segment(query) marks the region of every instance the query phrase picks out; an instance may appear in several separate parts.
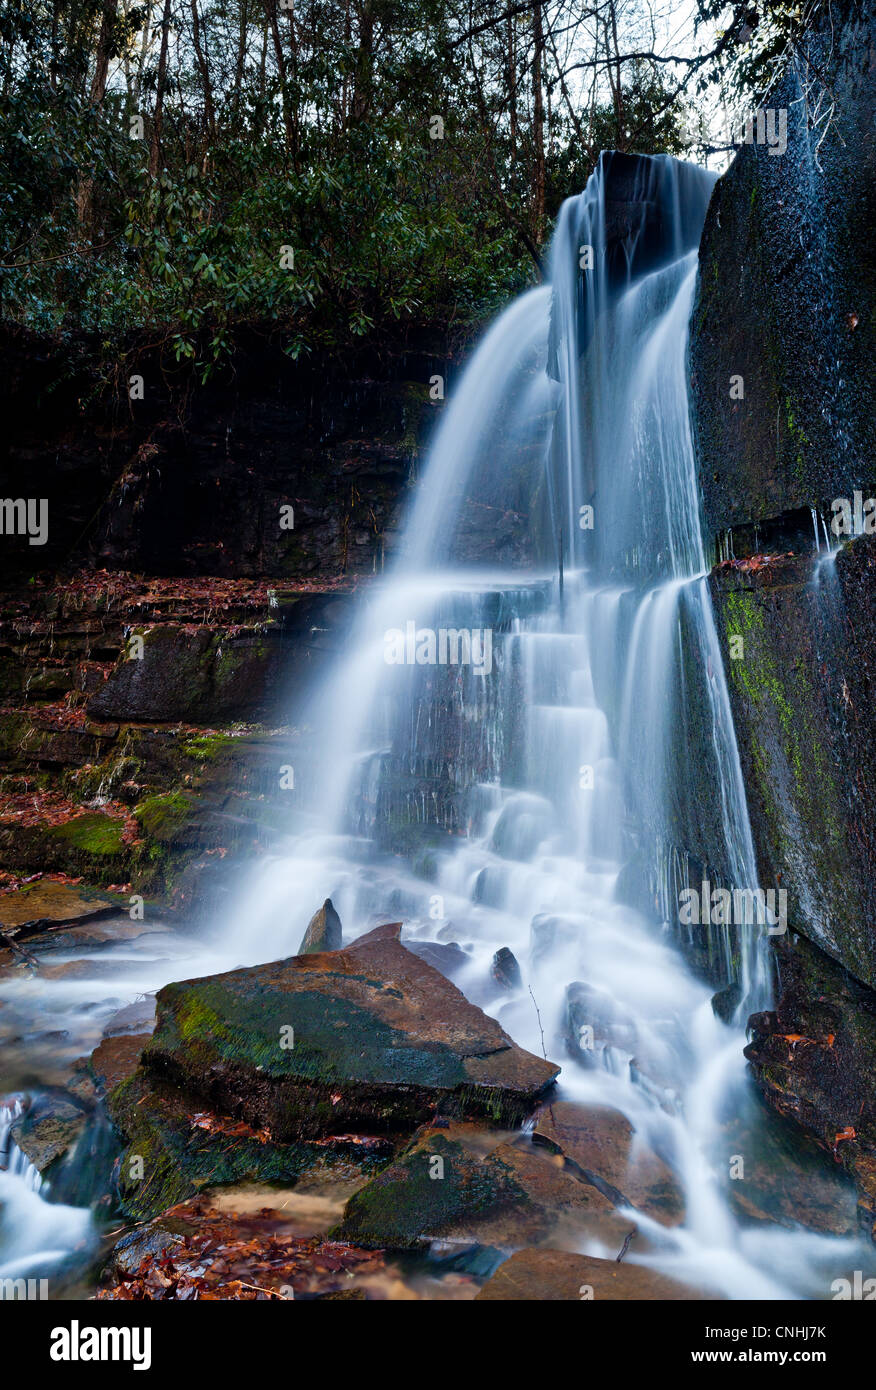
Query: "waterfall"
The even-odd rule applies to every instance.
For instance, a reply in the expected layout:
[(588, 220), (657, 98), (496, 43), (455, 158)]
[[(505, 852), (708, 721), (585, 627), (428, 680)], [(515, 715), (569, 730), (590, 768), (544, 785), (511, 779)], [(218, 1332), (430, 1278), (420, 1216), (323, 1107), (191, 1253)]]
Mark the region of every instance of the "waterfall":
[[(687, 330), (697, 274), (696, 250), (714, 176), (669, 158), (639, 159), (605, 155), (583, 194), (563, 205), (554, 235), (550, 284), (522, 295), (487, 332), (447, 405), (411, 505), (395, 565), (375, 591), (335, 670), (316, 691), (307, 716), (319, 753), (321, 789), (285, 852), (257, 866), (230, 918), (223, 945), (239, 960), (255, 962), (295, 952), (313, 908), (331, 895), (349, 940), (381, 921), (403, 919), (407, 938), (459, 944), (464, 955), (456, 983), (526, 1047), (562, 1059), (561, 1095), (618, 1108), (679, 1174), (688, 1200), (685, 1225), (672, 1232), (645, 1221), (654, 1253), (636, 1257), (729, 1297), (811, 1296), (825, 1287), (818, 1271), (838, 1247), (824, 1236), (739, 1226), (729, 1203), (720, 1125), (744, 1103), (744, 1019), (767, 1002), (766, 921), (680, 926), (679, 893), (702, 875), (729, 889), (757, 888), (754, 851), (720, 648), (710, 602), (687, 393)], [(730, 1025), (715, 1017), (708, 987), (684, 962), (685, 946), (708, 955), (717, 984), (736, 983), (738, 1003)], [(580, 1045), (579, 1029), (596, 999), (617, 1023), (615, 1041), (592, 1054)], [(491, 956), (503, 946), (514, 951), (526, 988), (498, 998), (490, 978)], [(447, 634), (468, 634), (470, 659), (448, 647)]]
[(20, 1097), (16, 1096), (0, 1101), (0, 1171), (19, 1181), (27, 1191), (39, 1192), (42, 1186), (42, 1178), (39, 1172), (17, 1145), (11, 1133), (16, 1120), (25, 1113), (25, 1105)]
[(48, 1190), (37, 1170), (15, 1143), (11, 1132), (15, 1123), (26, 1111), (26, 1101), (20, 1096), (0, 1097), (0, 1278), (21, 1278), (36, 1274), (43, 1278), (48, 1274), (50, 1282), (53, 1269), (69, 1259), (70, 1252), (76, 1248), (84, 1250), (89, 1246), (93, 1232), (90, 1212), (86, 1209), (47, 1201)]
[[(349, 864), (372, 848), (404, 850), (422, 829), (448, 834), (485, 825), (478, 805), (538, 791), (565, 826), (565, 851), (583, 869), (595, 855), (583, 828), (592, 821), (601, 835), (599, 878), (638, 879), (634, 902), (655, 892), (677, 918), (664, 873), (677, 845), (692, 850), (717, 884), (756, 889), (755, 860), (718, 639), (710, 607), (687, 396), (685, 344), (696, 275), (696, 248), (715, 176), (672, 159), (604, 155), (584, 192), (561, 208), (551, 252), (551, 284), (522, 295), (493, 325), (474, 354), (445, 413), (409, 512), (397, 562), (351, 640), (351, 651), (315, 697), (308, 720), (316, 731), (321, 783), (311, 825), (287, 859), (266, 865), (257, 894), (247, 894), (244, 927), (231, 936), (253, 961), (306, 925), (290, 911), (290, 882), (308, 883), (307, 904), (330, 892), (345, 902), (348, 922), (361, 923), (361, 904), (381, 912), (381, 896)], [(495, 647), (492, 672), (432, 664), (426, 652), (388, 666), (385, 637), (413, 625), (415, 632), (490, 629)], [(710, 931), (710, 947), (740, 984), (739, 1019), (767, 1001), (762, 931)], [(494, 523), (524, 508), (530, 584), (498, 570), (489, 536), (473, 557), (472, 546), (485, 509)], [(555, 684), (578, 682), (582, 694), (539, 695), (551, 660)], [(417, 903), (415, 887), (394, 885), (392, 902)], [(688, 720), (686, 758), (678, 753), (680, 719)], [(477, 893), (501, 871), (482, 865)], [(375, 865), (364, 878), (373, 887), (382, 872)], [(599, 785), (581, 789), (590, 768)]]

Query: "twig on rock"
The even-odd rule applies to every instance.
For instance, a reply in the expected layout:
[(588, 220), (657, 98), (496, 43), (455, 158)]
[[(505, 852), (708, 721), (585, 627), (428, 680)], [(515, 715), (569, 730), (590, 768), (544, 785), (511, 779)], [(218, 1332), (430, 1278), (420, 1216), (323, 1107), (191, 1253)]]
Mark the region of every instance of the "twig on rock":
[(637, 1233), (637, 1229), (635, 1226), (626, 1236), (622, 1247), (616, 1259), (617, 1264), (621, 1262), (628, 1250), (631, 1240)]

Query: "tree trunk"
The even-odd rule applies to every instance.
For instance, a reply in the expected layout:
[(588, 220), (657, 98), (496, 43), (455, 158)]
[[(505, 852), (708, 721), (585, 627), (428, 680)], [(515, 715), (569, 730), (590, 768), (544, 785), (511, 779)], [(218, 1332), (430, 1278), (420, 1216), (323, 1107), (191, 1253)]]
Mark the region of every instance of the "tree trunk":
[(271, 33), (281, 90), (281, 104), (285, 136), (286, 148), (291, 152), (294, 144), (293, 127), (289, 105), (289, 96), (287, 82), (287, 67), (280, 34), (277, 15), (277, 0), (268, 0), (267, 7)]
[(535, 0), (533, 24), (534, 50), (532, 70), (533, 116), (534, 175), (533, 238), (537, 247), (542, 245), (544, 233), (545, 193), (545, 165), (543, 75), (544, 39), (542, 9), (542, 0)]
[(234, 90), (232, 106), (235, 124), (239, 115), (245, 62), (248, 13), (247, 0), (240, 0), (240, 14), (237, 51), (235, 67)]
[[(89, 92), (89, 103), (92, 108), (102, 105), (106, 90), (111, 44), (116, 15), (116, 0), (103, 0), (94, 71)], [(92, 230), (94, 181), (90, 174), (85, 174), (80, 177), (75, 198), (78, 224), (82, 235), (89, 236)]]
[(202, 42), (200, 22), (198, 11), (198, 0), (190, 0), (193, 30), (193, 41), (195, 53), (202, 80), (204, 105), (204, 120), (207, 135), (211, 140), (215, 138), (215, 115), (206, 49), (206, 41)]
[(359, 25), (358, 42), (351, 115), (355, 122), (365, 122), (370, 114), (373, 97), (373, 57), (374, 35), (374, 14), (371, 0), (363, 0), (358, 14)]
[(518, 112), (516, 56), (516, 49), (514, 29), (514, 18), (510, 15), (507, 20), (509, 91), (510, 129), (510, 150), (512, 162), (516, 158), (518, 141)]
[(141, 35), (141, 40), (136, 71), (133, 83), (133, 102), (135, 109), (139, 107), (142, 90), (142, 77), (148, 53), (152, 14), (152, 0), (147, 0), (146, 8)]
[(157, 176), (160, 160), (160, 148), (165, 86), (167, 70), (167, 56), (171, 7), (171, 0), (165, 0), (161, 26), (161, 40), (157, 73), (156, 93), (150, 154), (149, 171), (153, 178)]
[[(615, 67), (615, 75), (612, 81), (617, 129), (616, 147), (623, 151), (626, 147), (626, 136), (625, 129), (621, 66), (616, 19), (615, 0), (609, 0), (609, 8), (611, 28), (611, 46), (607, 43), (610, 59), (613, 51)], [(609, 76), (611, 81), (611, 64), (609, 64)]]
[[(349, 75), (345, 68), (340, 98), (341, 108), (340, 130), (346, 130), (349, 111), (350, 85)], [(352, 32), (350, 0), (345, 0), (344, 46), (348, 49), (350, 45)]]

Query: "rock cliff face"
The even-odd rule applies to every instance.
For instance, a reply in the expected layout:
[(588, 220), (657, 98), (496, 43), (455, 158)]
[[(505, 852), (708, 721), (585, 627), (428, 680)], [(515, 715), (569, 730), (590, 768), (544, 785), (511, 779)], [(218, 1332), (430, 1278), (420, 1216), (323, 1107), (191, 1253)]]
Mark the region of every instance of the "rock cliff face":
[[(154, 575), (333, 577), (379, 570), (396, 523), (400, 496), (415, 468), (419, 436), (426, 433), (435, 409), (428, 396), (430, 374), (447, 372), (446, 364), (426, 352), (399, 353), (385, 361), (351, 355), (344, 361), (294, 363), (267, 340), (240, 340), (232, 367), (224, 378), (203, 385), (184, 376), (168, 381), (153, 356), (144, 351), (119, 368), (118, 381), (97, 383), (85, 343), (50, 344), (6, 330), (2, 341), (4, 430), (2, 470), (6, 495), (48, 498), (48, 541), (42, 546), (5, 534), (0, 545), (0, 576), (72, 569), (84, 562)], [(83, 365), (70, 372), (78, 352)]]
[(789, 921), (866, 983), (876, 986), (876, 761), (873, 756), (876, 700), (873, 659), (876, 648), (876, 537), (860, 537), (814, 569), (811, 554), (782, 556), (755, 568), (747, 561), (721, 566), (712, 573), (711, 587), (725, 652), (741, 637), (743, 654), (726, 665), (762, 883), (787, 888)]
[[(701, 244), (698, 294), (692, 317), (690, 355), (695, 427), (706, 524), (714, 539), (731, 528), (738, 558), (787, 532), (794, 541), (802, 523), (812, 537), (811, 507), (829, 511), (831, 501), (860, 489), (870, 497), (876, 477), (876, 432), (872, 404), (876, 370), (876, 143), (873, 138), (876, 80), (873, 4), (862, 0), (846, 22), (811, 35), (807, 59), (793, 63), (763, 105), (787, 113), (787, 150), (772, 154), (767, 144), (743, 144), (713, 193)], [(731, 378), (742, 378), (743, 398), (731, 393)]]
[(143, 376), (143, 399), (129, 400), (127, 376), (98, 393), (87, 344), (49, 344), (7, 329), (0, 345), (4, 399), (2, 486), (7, 496), (48, 500), (47, 542), (31, 546), (26, 535), (0, 534), (0, 873), (63, 872), (192, 905), (202, 882), (221, 883), (223, 874), (199, 875), (198, 865), (232, 869), (235, 854), (259, 851), (289, 822), (313, 774), (306, 734), (288, 727), (291, 704), (345, 638), (358, 582), (380, 571), (436, 410), (428, 395), (429, 375), (447, 366), (423, 351), (386, 359), (296, 365), (265, 341), (240, 342), (234, 373), (216, 385), (165, 380), (147, 352), (129, 370)]
[(872, 1081), (873, 1057), (876, 1050), (876, 995), (856, 982), (823, 953), (802, 939), (781, 939), (771, 943), (781, 984), (776, 1009), (751, 1016), (749, 1024), (752, 1040), (745, 1051), (762, 1092), (769, 1104), (781, 1115), (805, 1129), (853, 1179), (858, 1193), (858, 1220), (862, 1230), (876, 1240), (876, 1109)]
[(862, 534), (831, 560), (825, 551), (841, 541), (829, 531), (835, 499), (876, 495), (876, 436), (872, 408), (876, 360), (876, 265), (874, 261), (876, 60), (873, 5), (854, 5), (845, 23), (811, 35), (805, 57), (792, 64), (764, 105), (787, 114), (787, 150), (779, 154), (756, 142), (742, 146), (713, 194), (703, 237), (690, 343), (692, 413), (707, 531), (723, 563), (711, 579), (746, 784), (762, 883), (787, 889), (789, 922), (863, 981), (876, 986), (876, 771), (872, 662), (876, 607), (874, 539)]
[[(382, 570), (396, 540), (405, 500), (442, 409), (428, 388), (436, 372), (449, 390), (457, 361), (423, 347), (396, 346), (380, 355), (350, 352), (344, 360), (293, 362), (268, 338), (239, 339), (231, 372), (214, 383), (166, 377), (149, 350), (133, 353), (114, 383), (98, 383), (88, 342), (46, 342), (7, 327), (0, 338), (3, 489), (10, 499), (45, 498), (49, 509), (46, 543), (32, 546), (27, 535), (0, 533), (0, 875), (52, 870), (171, 898), (187, 907), (223, 874), (197, 874), (198, 865), (232, 871), (233, 854), (257, 851), (290, 822), (315, 775), (307, 731), (288, 727), (289, 714), (326, 659), (342, 645), (352, 619), (356, 588)], [(528, 517), (473, 495), (463, 503), (464, 559), (513, 566), (527, 563)], [(424, 777), (448, 806), (456, 793), (444, 751), (437, 770), (393, 776), (379, 811), (382, 841), (394, 844), (407, 833), (410, 800), (421, 795)], [(450, 712), (440, 727), (447, 747), (466, 732)], [(131, 379), (143, 378), (131, 400)]]

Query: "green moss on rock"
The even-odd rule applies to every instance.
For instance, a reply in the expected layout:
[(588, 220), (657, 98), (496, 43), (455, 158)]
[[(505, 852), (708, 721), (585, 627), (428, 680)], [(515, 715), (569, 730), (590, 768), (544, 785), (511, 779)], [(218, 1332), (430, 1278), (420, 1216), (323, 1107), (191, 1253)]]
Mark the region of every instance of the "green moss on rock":
[[(874, 541), (864, 536), (839, 553), (816, 582), (809, 556), (786, 556), (752, 568), (721, 567), (713, 572), (711, 582), (762, 885), (786, 889), (789, 925), (807, 935), (866, 983), (876, 983), (876, 942), (871, 927), (876, 907), (873, 866), (876, 861), (876, 775), (872, 755), (872, 721), (867, 718), (876, 698), (871, 658), (876, 642), (876, 610), (872, 596)], [(731, 658), (730, 645), (734, 636), (744, 639), (741, 655)]]
[(159, 992), (157, 1028), (142, 1057), (147, 1071), (187, 1091), (207, 1096), (222, 1112), (240, 1115), (254, 1126), (266, 1125), (283, 1142), (325, 1134), (411, 1130), (441, 1106), (451, 1113), (475, 1113), (514, 1124), (530, 1112), (536, 1098), (551, 1084), (558, 1068), (517, 1048), (495, 1021), (470, 1004), (448, 980), (398, 943), (398, 925), (379, 929), (347, 949), (308, 955), (212, 977), (168, 985)]
[(52, 828), (48, 833), (53, 837), (67, 842), (76, 850), (88, 855), (101, 857), (120, 854), (123, 850), (123, 840), (124, 824), (122, 820), (97, 813), (88, 813), (74, 818), (62, 825)]
[(236, 1132), (235, 1122), (211, 1114), (212, 1129), (200, 1125), (204, 1102), (158, 1083), (140, 1069), (111, 1093), (107, 1103), (112, 1120), (127, 1142), (119, 1167), (119, 1196), (124, 1211), (135, 1220), (149, 1219), (208, 1187), (251, 1181), (287, 1185), (325, 1155), (308, 1145), (276, 1143), (263, 1136)]
[(191, 798), (178, 791), (173, 791), (148, 798), (137, 806), (134, 813), (143, 830), (152, 838), (163, 843), (173, 841), (192, 815), (193, 805)]

